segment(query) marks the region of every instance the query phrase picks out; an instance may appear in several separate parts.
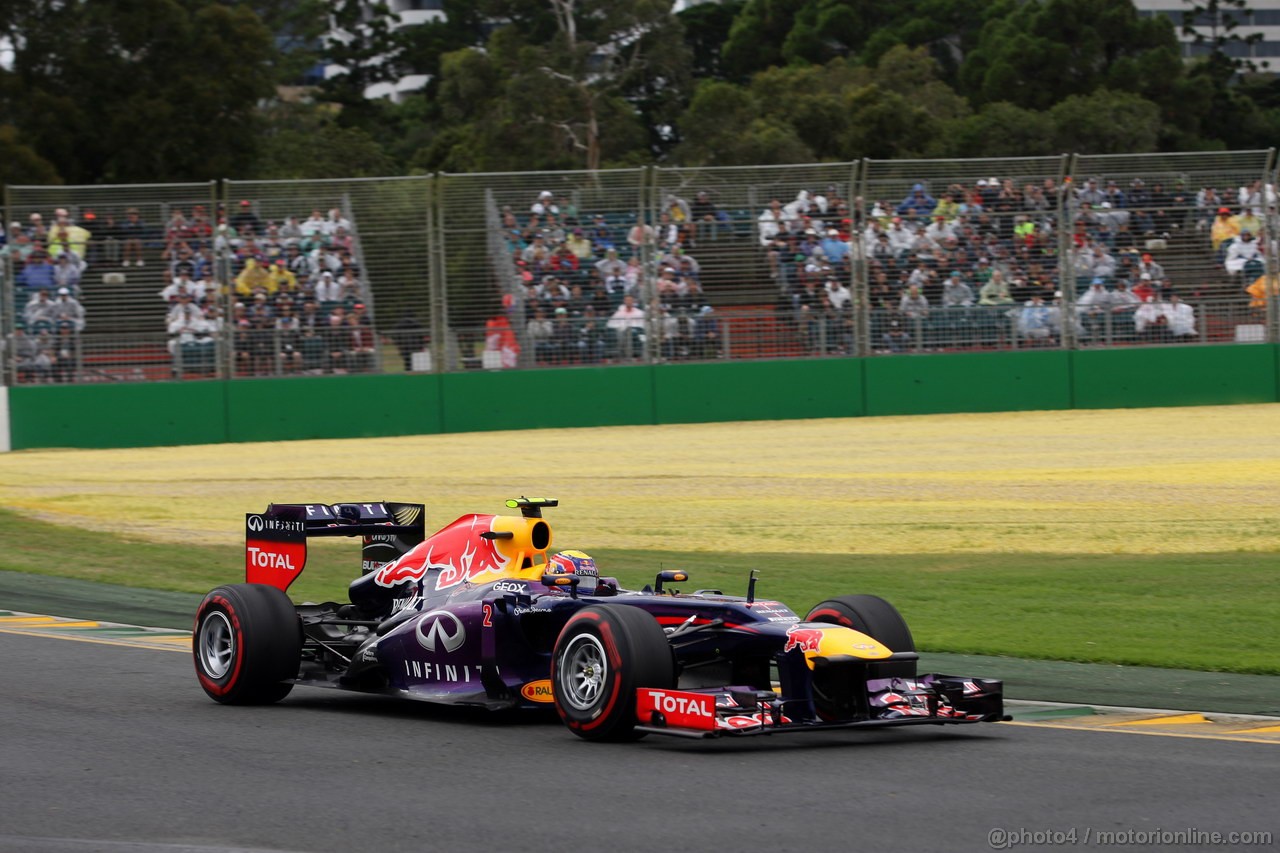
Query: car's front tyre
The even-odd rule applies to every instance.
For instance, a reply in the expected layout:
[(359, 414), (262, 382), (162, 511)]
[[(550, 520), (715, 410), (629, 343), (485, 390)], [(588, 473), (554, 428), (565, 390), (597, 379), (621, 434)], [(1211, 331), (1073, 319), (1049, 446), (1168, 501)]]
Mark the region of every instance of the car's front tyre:
[(198, 609), (193, 635), (193, 654), (196, 673), (201, 686), (210, 697), (223, 704), (269, 704), (284, 698), (294, 686), (285, 680), (297, 676), (300, 663), (302, 637), (296, 609), (286, 594), (277, 588), (259, 584), (234, 584), (218, 587), (205, 596)]
[(664, 632), (652, 616), (640, 608), (624, 605), (603, 605), (584, 608), (570, 618), (560, 633), (553, 652), (552, 685), (556, 710), (569, 729), (584, 739), (600, 741), (634, 740), (643, 735), (635, 731), (637, 688), (673, 688), (676, 684), (674, 658)]

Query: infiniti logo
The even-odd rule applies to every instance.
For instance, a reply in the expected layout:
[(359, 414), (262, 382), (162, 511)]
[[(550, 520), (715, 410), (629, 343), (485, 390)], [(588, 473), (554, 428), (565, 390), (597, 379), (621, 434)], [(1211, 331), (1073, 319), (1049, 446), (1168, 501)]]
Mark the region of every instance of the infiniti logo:
[(263, 529), (263, 519), (257, 515), (250, 515), (247, 519), (247, 525), (250, 530), (254, 532), (261, 532)]
[(454, 652), (464, 644), (466, 637), (465, 630), (460, 620), (453, 614), (447, 611), (438, 610), (426, 613), (419, 620), (415, 629), (418, 642), (428, 651), (435, 652), (438, 641), (446, 652)]

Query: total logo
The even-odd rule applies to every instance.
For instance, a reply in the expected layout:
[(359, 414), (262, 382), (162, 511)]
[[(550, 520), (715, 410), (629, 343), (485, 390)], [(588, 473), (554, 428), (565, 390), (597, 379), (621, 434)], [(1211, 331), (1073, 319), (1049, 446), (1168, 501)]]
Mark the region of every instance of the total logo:
[(298, 571), (288, 555), (250, 546), (247, 550), (247, 559), (250, 564), (259, 568), (282, 569), (289, 571)]
[(439, 644), (444, 652), (453, 652), (463, 646), (466, 640), (465, 628), (457, 616), (448, 611), (436, 610), (424, 614), (418, 621), (415, 627), (415, 634), (420, 645), (428, 651), (436, 652)]
[(648, 694), (649, 699), (655, 709), (669, 715), (676, 714), (710, 718), (714, 718), (714, 701), (710, 695), (674, 694), (654, 690), (650, 690)]

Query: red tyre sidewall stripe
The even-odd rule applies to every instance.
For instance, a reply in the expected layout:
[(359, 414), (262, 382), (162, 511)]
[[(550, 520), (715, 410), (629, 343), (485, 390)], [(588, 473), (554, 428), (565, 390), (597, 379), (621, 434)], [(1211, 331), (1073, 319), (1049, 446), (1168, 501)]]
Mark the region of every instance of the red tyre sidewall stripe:
[(222, 596), (213, 596), (206, 600), (197, 617), (197, 626), (210, 607), (219, 606), (226, 614), (230, 621), (234, 637), (233, 669), (222, 684), (207, 676), (199, 662), (199, 639), (197, 634), (194, 650), (197, 660), (196, 667), (198, 678), (204, 688), (217, 696), (225, 695), (235, 687), (244, 657), (243, 632), (237, 612), (230, 602)]
[[(599, 623), (601, 617), (593, 610), (582, 610), (570, 618), (562, 630), (561, 637), (568, 637), (578, 622), (589, 621), (593, 623)], [(558, 714), (564, 723), (571, 728), (575, 729), (583, 727), (581, 722), (570, 717), (557, 700), (555, 707)], [(555, 686), (559, 684), (558, 672), (556, 674), (553, 660), (553, 694)], [(553, 657), (557, 660), (561, 642), (557, 641), (556, 647)]]
[(852, 622), (846, 615), (832, 609), (813, 610), (805, 621), (827, 621), (847, 627), (853, 628)]
[(611, 665), (613, 669), (611, 693), (606, 704), (592, 721), (584, 723), (579, 726), (583, 731), (589, 731), (597, 727), (609, 719), (619, 696), (622, 678), (622, 674), (620, 666), (621, 658), (616, 646), (611, 626), (606, 622), (600, 620), (597, 627)]

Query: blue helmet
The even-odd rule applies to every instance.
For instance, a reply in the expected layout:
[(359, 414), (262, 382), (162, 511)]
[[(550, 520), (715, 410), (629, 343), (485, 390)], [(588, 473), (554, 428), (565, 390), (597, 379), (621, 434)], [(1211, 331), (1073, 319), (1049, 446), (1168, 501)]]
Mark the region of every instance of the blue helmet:
[(553, 555), (549, 561), (550, 565), (548, 571), (553, 573), (574, 574), (580, 578), (579, 587), (580, 591), (593, 591), (596, 587), (598, 580), (598, 570), (594, 559), (582, 551), (574, 550), (566, 550)]

